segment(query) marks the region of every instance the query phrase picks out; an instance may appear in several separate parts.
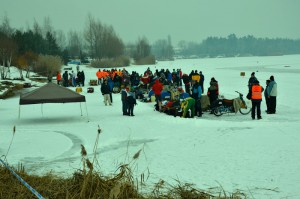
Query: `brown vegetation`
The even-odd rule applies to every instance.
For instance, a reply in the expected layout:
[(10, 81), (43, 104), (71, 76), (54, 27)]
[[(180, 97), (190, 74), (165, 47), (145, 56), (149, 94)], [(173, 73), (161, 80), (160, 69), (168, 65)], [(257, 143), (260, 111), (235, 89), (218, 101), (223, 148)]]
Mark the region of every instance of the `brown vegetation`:
[(2, 81), (0, 84), (0, 91), (4, 90), (4, 89), (8, 90), (1, 95), (0, 93), (0, 99), (7, 99), (5, 98), (11, 97), (15, 95), (15, 91), (17, 91), (23, 89), (23, 84), (15, 84), (9, 81)]
[(153, 55), (149, 55), (149, 56), (135, 60), (135, 64), (138, 65), (146, 65), (150, 64), (151, 65), (155, 64), (156, 61), (154, 56)]
[[(65, 178), (49, 173), (42, 176), (30, 175), (26, 173), (22, 165), (18, 165), (16, 173), (20, 176), (39, 193), (45, 198), (62, 199), (96, 199), (100, 198), (107, 199), (188, 199), (226, 199), (224, 198), (236, 199), (247, 198), (244, 194), (238, 192), (227, 196), (223, 189), (218, 193), (214, 193), (197, 189), (191, 184), (187, 183), (183, 184), (178, 181), (178, 184), (174, 186), (168, 185), (165, 181), (161, 180), (156, 184), (154, 186), (153, 190), (146, 194), (141, 192), (141, 187), (145, 186), (144, 181), (144, 175), (141, 175), (140, 182), (138, 179), (134, 179), (130, 167), (130, 163), (119, 166), (116, 174), (110, 177), (104, 176), (101, 173), (94, 171), (93, 163), (87, 158), (87, 153), (83, 145), (81, 145), (81, 152), (83, 167), (83, 169), (75, 171), (71, 177)], [(16, 177), (12, 175), (8, 169), (0, 165), (0, 198), (13, 199), (30, 199), (36, 197), (25, 186), (18, 181)], [(135, 153), (131, 161), (136, 161), (140, 155), (142, 149)], [(98, 147), (96, 143), (94, 147)]]
[(129, 66), (130, 64), (130, 58), (126, 56), (119, 56), (119, 57), (112, 59), (101, 59), (93, 60), (91, 63), (91, 67), (98, 68), (113, 68)]
[(60, 71), (63, 64), (62, 60), (59, 56), (45, 55), (39, 55), (36, 63), (33, 68), (35, 72), (43, 76), (50, 77), (51, 77), (57, 73), (57, 71)]
[[(145, 188), (145, 178), (143, 173), (139, 179), (134, 179), (130, 166), (138, 160), (144, 148), (142, 148), (135, 153), (128, 164), (123, 164), (119, 166), (115, 174), (111, 176), (104, 176), (100, 173), (94, 170), (94, 164), (98, 164), (96, 151), (98, 146), (99, 138), (101, 131), (100, 127), (98, 125), (97, 135), (93, 151), (92, 162), (88, 159), (87, 152), (84, 146), (81, 145), (81, 159), (83, 168), (74, 172), (72, 176), (66, 178), (49, 173), (42, 176), (31, 175), (26, 172), (23, 165), (19, 163), (18, 168), (12, 168), (22, 179), (44, 197), (51, 199), (106, 199), (214, 199), (226, 199), (224, 198), (237, 199), (246, 198), (246, 196), (238, 192), (227, 196), (225, 192), (222, 188), (218, 193), (214, 192), (214, 193), (197, 189), (191, 184), (187, 183), (183, 184), (177, 181), (177, 185), (173, 186), (168, 184), (163, 180), (161, 180), (155, 184), (153, 190), (143, 194), (141, 188)], [(35, 198), (34, 194), (16, 178), (7, 167), (8, 163), (4, 163), (1, 156), (0, 169), (0, 198), (11, 199), (28, 199)], [(9, 151), (9, 148), (3, 159), (6, 160), (6, 157)], [(15, 135), (16, 130), (14, 126), (13, 132)], [(149, 170), (147, 180), (150, 174), (150, 173)]]
[[(155, 185), (152, 192), (147, 194), (143, 194), (139, 192), (137, 183), (135, 184), (131, 171), (128, 165), (121, 165), (118, 170), (118, 172), (115, 176), (109, 177), (103, 176), (99, 173), (93, 171), (92, 169), (88, 170), (79, 170), (75, 172), (71, 178), (63, 178), (50, 173), (43, 176), (30, 175), (21, 169), (20, 171), (16, 172), (20, 176), (38, 192), (45, 198), (62, 199), (96, 199), (100, 198), (109, 199), (125, 199), (129, 198), (140, 199), (202, 199), (226, 199), (224, 198), (236, 199), (247, 198), (243, 193), (236, 193), (226, 196), (221, 196), (222, 192), (216, 194), (212, 194), (208, 192), (194, 188), (192, 184), (181, 184), (180, 182), (175, 186), (170, 186), (162, 180)], [(13, 199), (30, 199), (36, 197), (22, 184), (4, 167), (0, 166), (0, 198)]]

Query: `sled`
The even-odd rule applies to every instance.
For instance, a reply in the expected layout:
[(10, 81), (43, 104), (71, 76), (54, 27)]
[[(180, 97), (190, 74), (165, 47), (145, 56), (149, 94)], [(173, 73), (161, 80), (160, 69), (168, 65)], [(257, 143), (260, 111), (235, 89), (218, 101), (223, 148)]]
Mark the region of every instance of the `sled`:
[(92, 86), (97, 86), (98, 84), (98, 80), (90, 80), (89, 85)]
[(88, 87), (87, 89), (87, 93), (94, 93), (94, 88), (92, 87)]

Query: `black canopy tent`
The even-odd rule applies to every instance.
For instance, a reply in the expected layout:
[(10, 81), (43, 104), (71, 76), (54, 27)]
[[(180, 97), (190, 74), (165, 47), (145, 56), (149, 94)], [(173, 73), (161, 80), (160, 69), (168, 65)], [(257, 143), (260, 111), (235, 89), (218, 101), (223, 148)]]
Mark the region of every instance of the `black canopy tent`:
[(47, 84), (30, 92), (23, 94), (20, 95), (19, 108), (19, 119), (20, 117), (20, 105), (40, 104), (49, 103), (63, 103), (80, 102), (81, 114), (82, 116), (82, 113), (81, 102), (85, 102), (85, 103), (87, 115), (88, 118), (88, 115), (85, 96), (79, 94), (69, 89), (50, 82), (50, 83)]

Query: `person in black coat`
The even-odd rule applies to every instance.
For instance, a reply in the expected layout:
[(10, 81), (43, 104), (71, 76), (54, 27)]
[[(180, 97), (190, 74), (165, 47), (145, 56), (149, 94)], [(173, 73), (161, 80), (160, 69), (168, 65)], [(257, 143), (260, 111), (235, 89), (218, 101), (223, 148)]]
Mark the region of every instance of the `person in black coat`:
[(131, 116), (135, 116), (133, 112), (135, 104), (136, 105), (137, 105), (136, 100), (136, 99), (133, 92), (128, 92), (127, 100), (128, 106), (128, 115)]
[(111, 90), (110, 92), (110, 87), (109, 87), (107, 79), (105, 79), (101, 86), (101, 92), (104, 98), (104, 103), (106, 106), (108, 102), (109, 105), (112, 105), (111, 98), (110, 99), (110, 94)]
[(264, 95), (266, 103), (267, 110), (265, 111), (268, 112), (269, 112), (270, 108), (270, 98), (269, 100), (267, 92), (270, 81), (269, 79), (267, 80), (266, 81), (266, 89), (264, 91)]
[(190, 88), (190, 80), (191, 80), (189, 76), (187, 74), (183, 74), (182, 79), (185, 86), (185, 90), (187, 93), (191, 95)]
[(255, 72), (253, 72), (252, 71), (251, 76), (248, 81), (248, 87), (250, 91), (251, 87), (254, 83), (255, 81), (256, 83), (257, 79), (255, 76)]
[(81, 83), (84, 88), (85, 76), (84, 71), (81, 71)]
[(208, 89), (207, 94), (209, 98), (211, 106), (218, 98), (219, 92), (219, 90), (218, 81), (214, 79), (216, 78), (212, 77), (210, 83), (210, 87)]
[(128, 103), (127, 99), (129, 88), (127, 87), (121, 90), (121, 95), (122, 107), (123, 115), (129, 115), (128, 112)]
[(63, 75), (63, 81), (64, 79), (63, 83), (64, 87), (69, 87), (69, 83), (68, 76), (69, 76), (67, 71), (65, 71)]
[(200, 82), (199, 83), (202, 89), (202, 93), (204, 93), (204, 74), (203, 76), (202, 71), (200, 71)]

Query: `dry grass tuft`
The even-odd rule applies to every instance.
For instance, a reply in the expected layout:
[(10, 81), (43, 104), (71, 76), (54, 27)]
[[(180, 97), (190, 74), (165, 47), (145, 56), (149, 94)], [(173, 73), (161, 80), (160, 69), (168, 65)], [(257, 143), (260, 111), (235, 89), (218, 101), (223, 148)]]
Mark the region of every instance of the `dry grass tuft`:
[(86, 157), (87, 153), (85, 148), (81, 143), (81, 155), (82, 157)]
[[(200, 190), (193, 187), (192, 184), (181, 184), (180, 182), (175, 186), (168, 185), (164, 180), (160, 180), (154, 187), (153, 192), (146, 194), (140, 194), (138, 188), (134, 181), (132, 172), (127, 163), (119, 167), (115, 175), (110, 177), (104, 176), (88, 167), (91, 170), (87, 171), (79, 170), (73, 173), (72, 177), (64, 178), (49, 173), (43, 176), (28, 175), (21, 164), (20, 169), (15, 171), (19, 175), (29, 184), (39, 192), (43, 197), (51, 199), (96, 199), (100, 198), (109, 199), (125, 199), (129, 198), (136, 199), (213, 199), (223, 199), (227, 198), (234, 199), (248, 198), (243, 194), (238, 192), (226, 196), (222, 196), (222, 191), (217, 194), (212, 194), (206, 191)], [(11, 199), (31, 199), (36, 197), (10, 173), (7, 169), (0, 165), (0, 198)]]
[[(31, 175), (26, 172), (24, 167), (22, 164), (18, 164), (18, 168), (14, 169), (16, 173), (44, 197), (50, 199), (96, 199), (100, 198), (107, 199), (187, 199), (223, 199), (227, 198), (234, 199), (248, 198), (245, 195), (239, 192), (226, 196), (225, 192), (223, 189), (217, 193), (212, 194), (208, 192), (194, 188), (192, 184), (187, 183), (183, 184), (178, 181), (176, 186), (172, 186), (161, 180), (154, 185), (153, 191), (147, 194), (142, 194), (137, 184), (145, 185), (144, 173), (141, 175), (140, 182), (134, 180), (134, 176), (130, 167), (130, 163), (138, 159), (143, 148), (133, 155), (133, 159), (127, 164), (120, 165), (113, 176), (104, 176), (94, 170), (94, 163), (96, 159), (96, 152), (99, 136), (101, 130), (98, 125), (98, 132), (94, 148), (94, 158), (92, 162), (87, 158), (87, 152), (84, 146), (81, 144), (81, 154), (83, 169), (75, 171), (71, 177), (65, 178), (48, 173), (42, 176)], [(11, 174), (10, 171), (0, 164), (0, 198), (11, 199), (28, 199), (35, 198), (35, 195), (32, 193)], [(150, 174), (148, 169), (148, 178)], [(15, 126), (13, 131), (15, 134)]]

